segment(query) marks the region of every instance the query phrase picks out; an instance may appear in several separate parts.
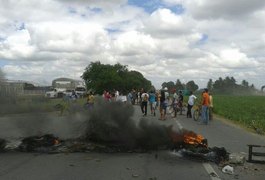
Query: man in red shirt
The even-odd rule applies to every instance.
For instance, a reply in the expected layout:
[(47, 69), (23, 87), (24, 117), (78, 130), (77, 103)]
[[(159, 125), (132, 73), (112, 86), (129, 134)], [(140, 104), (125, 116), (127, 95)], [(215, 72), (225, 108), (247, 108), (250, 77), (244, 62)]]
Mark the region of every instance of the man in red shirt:
[(206, 125), (208, 124), (209, 120), (209, 112), (208, 114), (209, 110), (210, 100), (208, 92), (208, 89), (204, 89), (204, 91), (202, 95), (202, 103), (201, 101), (202, 107), (202, 123)]

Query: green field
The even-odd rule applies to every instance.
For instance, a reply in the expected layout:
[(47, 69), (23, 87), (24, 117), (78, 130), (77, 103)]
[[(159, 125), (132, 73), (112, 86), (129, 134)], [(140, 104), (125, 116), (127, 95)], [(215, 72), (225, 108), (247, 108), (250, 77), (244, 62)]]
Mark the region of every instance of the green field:
[(18, 96), (14, 98), (9, 98), (10, 100), (1, 104), (0, 105), (0, 115), (14, 114), (25, 113), (30, 113), (47, 112), (58, 111), (58, 108), (56, 108), (57, 103), (67, 107), (73, 105), (74, 102), (76, 106), (77, 105), (82, 109), (83, 106), (86, 101), (86, 98), (77, 99), (75, 102), (67, 101), (61, 98), (49, 99), (51, 98), (46, 98), (43, 96)]
[(265, 132), (265, 96), (243, 96), (215, 95), (214, 97), (213, 95), (214, 101), (214, 113), (232, 121), (238, 122), (246, 127), (249, 127), (258, 131)]

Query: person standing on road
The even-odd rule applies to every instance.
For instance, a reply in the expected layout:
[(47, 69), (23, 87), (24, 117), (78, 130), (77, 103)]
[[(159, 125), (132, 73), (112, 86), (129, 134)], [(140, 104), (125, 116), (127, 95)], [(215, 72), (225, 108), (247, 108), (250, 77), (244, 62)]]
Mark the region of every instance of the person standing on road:
[(156, 96), (153, 90), (151, 92), (150, 90), (149, 97), (149, 101), (150, 105), (151, 115), (157, 116), (156, 115), (155, 110), (156, 104), (156, 100), (155, 102)]
[(192, 91), (190, 91), (190, 95), (188, 101), (187, 118), (192, 118), (191, 110), (195, 102), (195, 101), (197, 98), (195, 95), (194, 96)]
[(173, 113), (173, 118), (176, 118), (177, 116), (177, 110), (178, 96), (176, 92), (176, 90), (173, 95), (172, 103), (171, 104), (171, 108), (173, 109), (174, 115)]
[(116, 101), (117, 101), (119, 97), (120, 93), (119, 91), (114, 89), (114, 98), (113, 96), (115, 102)]
[(133, 104), (133, 96), (132, 92), (129, 92), (127, 96), (127, 103), (132, 104)]
[(183, 102), (184, 98), (181, 90), (180, 89), (178, 96), (178, 103), (180, 110), (179, 108), (180, 112), (180, 115), (182, 115)]
[(209, 120), (213, 120), (213, 100), (212, 93), (209, 93), (209, 102), (210, 100), (209, 107)]
[(142, 101), (141, 104), (141, 109), (144, 117), (145, 116), (147, 115), (147, 107), (149, 96), (146, 92), (147, 91), (143, 91), (142, 95), (141, 96)]
[(137, 96), (137, 93), (135, 89), (132, 89), (132, 104), (135, 105), (137, 97), (136, 99)]
[(170, 96), (169, 95), (168, 88), (166, 87), (164, 88), (165, 96), (165, 100), (166, 106), (165, 113), (165, 117), (166, 115), (169, 111), (169, 107), (170, 109), (169, 104)]
[(167, 104), (168, 106), (167, 102), (168, 102), (166, 98), (165, 91), (163, 90), (161, 90), (160, 105), (160, 116), (159, 120), (166, 120), (166, 114)]
[(88, 96), (87, 99), (88, 109), (92, 109), (94, 105), (94, 98), (95, 100), (93, 92), (91, 91)]
[(206, 88), (203, 93), (202, 96), (202, 100), (201, 104), (202, 106), (202, 123), (206, 125), (207, 125), (209, 121), (209, 113), (208, 115), (209, 108), (210, 100), (208, 92), (208, 89)]

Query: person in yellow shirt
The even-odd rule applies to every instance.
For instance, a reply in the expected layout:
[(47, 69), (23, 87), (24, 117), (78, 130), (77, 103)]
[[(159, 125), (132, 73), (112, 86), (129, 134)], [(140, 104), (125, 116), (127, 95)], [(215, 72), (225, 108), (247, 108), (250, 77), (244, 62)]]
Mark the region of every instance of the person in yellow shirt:
[(95, 100), (93, 92), (90, 92), (90, 93), (87, 98), (87, 104), (89, 109), (93, 108), (94, 104), (94, 100)]

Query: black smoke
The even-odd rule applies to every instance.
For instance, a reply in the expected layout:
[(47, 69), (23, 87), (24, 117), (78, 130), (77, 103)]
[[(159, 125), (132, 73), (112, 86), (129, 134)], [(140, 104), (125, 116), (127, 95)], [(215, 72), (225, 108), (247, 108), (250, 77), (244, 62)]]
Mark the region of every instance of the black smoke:
[(134, 114), (134, 106), (120, 102), (110, 102), (100, 101), (89, 114), (89, 117), (86, 136), (87, 139), (94, 142), (103, 143), (110, 146), (118, 146), (129, 149), (136, 148), (145, 148), (152, 149), (162, 147), (166, 147), (171, 145), (171, 140), (169, 135), (170, 127), (157, 123), (154, 119), (142, 118)]

